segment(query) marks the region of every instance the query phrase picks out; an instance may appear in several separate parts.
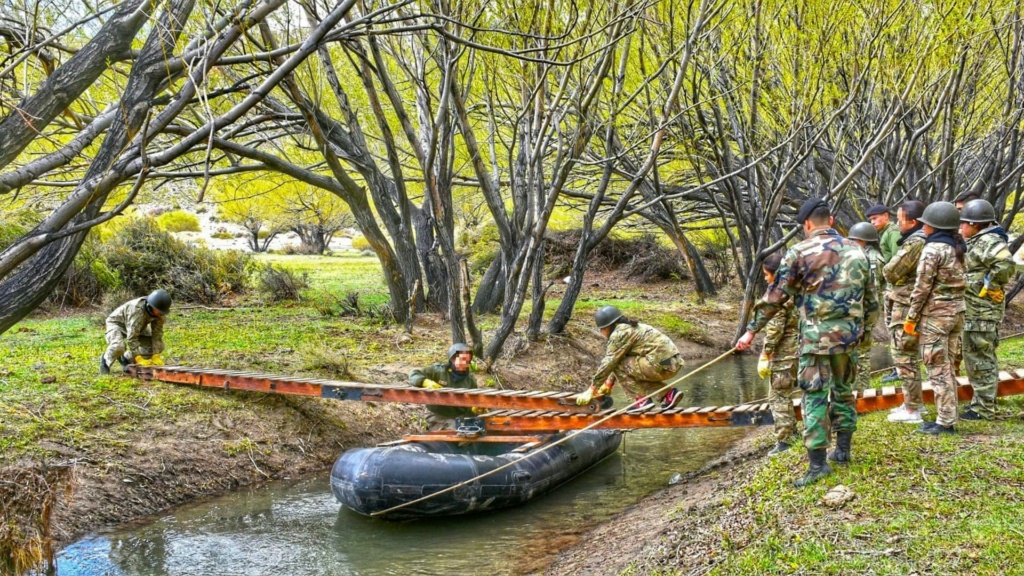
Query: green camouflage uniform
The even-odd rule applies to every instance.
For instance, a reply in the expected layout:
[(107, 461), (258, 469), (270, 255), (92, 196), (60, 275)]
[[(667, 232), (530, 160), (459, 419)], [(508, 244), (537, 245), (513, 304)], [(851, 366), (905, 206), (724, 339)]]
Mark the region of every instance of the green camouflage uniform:
[(104, 355), (104, 360), (108, 366), (113, 366), (126, 351), (131, 358), (142, 355), (147, 356), (160, 353), (164, 350), (163, 333), (165, 318), (150, 315), (146, 309), (147, 300), (145, 296), (127, 302), (116, 309), (107, 317), (105, 338), (108, 346)]
[(925, 242), (924, 231), (918, 230), (905, 238), (896, 254), (883, 268), (883, 274), (888, 286), (886, 297), (891, 307), (891, 313), (888, 324), (891, 340), (891, 355), (902, 384), (905, 405), (908, 409), (917, 410), (923, 407), (921, 384), (919, 338), (908, 334), (903, 330), (916, 277), (918, 265)]
[(1005, 310), (1005, 301), (993, 302), (990, 298), (979, 296), (988, 277), (989, 289), (1003, 290), (1016, 269), (1007, 245), (1007, 239), (1002, 227), (992, 226), (981, 231), (967, 241), (968, 249), (965, 260), (967, 286), (965, 295), (966, 307), (965, 321), (963, 329), (963, 357), (966, 364), (967, 374), (974, 392), (970, 407), (972, 411), (986, 418), (991, 418), (995, 415), (998, 374), (996, 351), (998, 344), (998, 327), (1003, 318)]
[[(957, 421), (956, 383), (952, 361), (957, 349), (958, 337), (963, 327), (965, 306), (964, 297), (965, 286), (964, 265), (956, 260), (954, 246), (934, 241), (927, 241), (922, 251), (906, 320), (917, 323), (922, 359), (934, 390), (936, 410), (936, 423), (942, 426), (951, 426)], [(931, 240), (939, 233), (932, 233)]]
[[(446, 387), (452, 388), (473, 389), (477, 388), (476, 378), (468, 371), (463, 374), (459, 374), (454, 371), (450, 364), (434, 363), (433, 365), (420, 369), (413, 370), (409, 377), (409, 385), (422, 388), (425, 380), (430, 379)], [(473, 415), (471, 408), (465, 407), (433, 405), (427, 405), (428, 409), (437, 416), (444, 419), (450, 419)]]
[(623, 322), (616, 325), (609, 337), (605, 354), (593, 378), (593, 383), (599, 387), (610, 376), (616, 381), (618, 376), (626, 376), (623, 386), (628, 393), (638, 397), (650, 394), (663, 386), (663, 382), (676, 375), (683, 364), (677, 348), (670, 338), (651, 326), (642, 323), (632, 326), (628, 323)]
[(801, 314), (801, 332), (797, 383), (803, 391), (804, 444), (808, 451), (824, 449), (829, 445), (829, 423), (834, 431), (853, 433), (856, 429), (856, 407), (852, 392), (856, 369), (856, 351), (866, 325), (871, 325), (876, 321), (879, 310), (869, 263), (865, 252), (851, 240), (844, 238), (831, 228), (820, 228), (811, 232), (810, 237), (789, 249), (776, 275), (777, 279), (756, 307), (754, 318), (748, 325), (748, 331), (757, 332), (764, 328), (769, 320), (782, 310), (782, 303), (794, 297)]
[[(855, 386), (855, 390), (862, 390), (871, 387), (871, 373), (870, 358), (873, 341), (872, 332), (874, 323), (865, 327), (864, 335), (857, 350), (858, 360), (857, 376)], [(881, 301), (880, 295), (884, 294), (885, 284), (882, 274), (885, 261), (881, 252), (873, 246), (869, 245), (864, 248), (871, 266), (872, 276), (875, 281), (875, 301)]]
[(764, 345), (762, 353), (770, 358), (769, 363), (771, 372), (768, 398), (774, 421), (774, 431), (777, 442), (790, 445), (795, 444), (797, 440), (795, 412), (793, 406), (792, 395), (795, 389), (798, 357), (799, 313), (795, 308), (793, 299), (789, 299), (783, 305), (782, 311), (769, 320), (765, 327)]

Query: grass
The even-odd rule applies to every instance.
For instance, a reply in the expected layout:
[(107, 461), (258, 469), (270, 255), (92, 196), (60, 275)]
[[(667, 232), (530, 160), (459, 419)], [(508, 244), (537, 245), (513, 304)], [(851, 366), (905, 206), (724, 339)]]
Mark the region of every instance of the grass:
[(337, 256), (309, 256), (265, 254), (260, 254), (255, 257), (259, 262), (282, 267), (301, 274), (307, 274), (310, 284), (310, 292), (325, 291), (340, 297), (349, 292), (358, 292), (361, 299), (370, 304), (378, 305), (389, 301), (387, 288), (383, 280), (381, 267), (378, 258), (371, 256), (362, 256), (352, 253), (345, 253)]
[[(803, 490), (792, 487), (791, 481), (807, 467), (802, 449), (768, 461), (719, 503), (723, 517), (709, 574), (914, 574), (1023, 574), (1021, 547), (1024, 535), (1024, 422), (1015, 416), (1024, 410), (1024, 398), (1000, 400), (1006, 419), (993, 422), (958, 422), (958, 436), (931, 437), (914, 432), (914, 427), (889, 424), (881, 412), (861, 417), (854, 443), (855, 461), (812, 487)], [(1024, 338), (1003, 342), (1000, 348), (1001, 368), (1024, 366)], [(820, 503), (825, 492), (841, 483), (854, 491), (856, 498), (837, 510)], [(680, 574), (669, 567), (663, 574)], [(686, 540), (675, 543), (686, 548)]]

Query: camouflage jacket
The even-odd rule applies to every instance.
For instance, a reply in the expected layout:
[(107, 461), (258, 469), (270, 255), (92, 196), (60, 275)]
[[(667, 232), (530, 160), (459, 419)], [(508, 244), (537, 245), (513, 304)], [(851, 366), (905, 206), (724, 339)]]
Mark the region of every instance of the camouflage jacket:
[(925, 237), (923, 231), (919, 230), (910, 235), (905, 239), (897, 252), (883, 268), (883, 275), (887, 285), (886, 298), (906, 305), (910, 304), (910, 296), (914, 286), (920, 256), (924, 246)]
[(886, 261), (882, 252), (872, 246), (868, 245), (864, 250), (868, 258), (871, 267), (873, 278), (875, 282), (875, 288), (876, 300), (882, 300), (878, 297), (883, 295), (887, 284), (884, 278), (883, 271)]
[(602, 384), (608, 376), (612, 374), (626, 356), (644, 357), (652, 364), (657, 364), (664, 360), (677, 356), (679, 352), (673, 341), (667, 336), (651, 326), (641, 323), (634, 327), (625, 322), (616, 325), (608, 340), (605, 354), (593, 378), (593, 384)]
[(799, 327), (799, 313), (796, 309), (794, 299), (789, 299), (783, 305), (782, 311), (777, 314), (766, 324), (763, 353), (768, 356), (774, 361), (782, 361), (796, 359), (798, 355)]
[[(477, 382), (475, 377), (469, 370), (463, 374), (455, 373), (450, 364), (444, 363), (435, 363), (421, 369), (412, 370), (408, 379), (410, 386), (422, 387), (425, 380), (430, 379), (446, 387), (454, 388), (473, 389), (477, 388)], [(454, 418), (473, 415), (471, 409), (466, 407), (435, 405), (428, 405), (427, 408), (436, 415), (443, 418)]]
[[(1015, 265), (1007, 245), (1007, 238), (1002, 228), (997, 226), (992, 226), (981, 231), (967, 241), (968, 251), (965, 258), (966, 280), (966, 322), (1002, 322), (1005, 309), (1005, 301), (997, 303), (986, 297), (978, 296), (985, 285), (985, 276), (989, 281), (989, 289), (1004, 289), (1015, 271)], [(987, 327), (983, 329), (995, 329), (995, 326)]]
[(832, 228), (820, 228), (811, 232), (808, 238), (789, 249), (776, 275), (777, 280), (766, 292), (761, 302), (756, 305), (754, 317), (748, 325), (748, 330), (757, 332), (764, 328), (769, 320), (782, 310), (782, 306), (790, 297), (794, 298), (801, 315), (800, 354), (813, 354), (824, 355), (845, 353), (854, 350), (861, 341), (866, 321), (871, 326), (876, 321), (879, 309), (869, 262), (865, 253), (855, 242), (842, 237)]
[(125, 334), (127, 349), (134, 355), (138, 355), (141, 348), (140, 336), (151, 336), (153, 353), (160, 353), (164, 350), (163, 335), (165, 318), (152, 316), (146, 310), (147, 298), (141, 297), (129, 301), (116, 308), (106, 319), (107, 327), (116, 326)]
[(901, 237), (901, 233), (896, 225), (890, 222), (879, 234), (880, 239), (879, 241), (881, 253), (885, 263), (889, 262), (899, 249), (898, 241)]
[(966, 284), (963, 264), (957, 261), (954, 247), (947, 244), (936, 242), (928, 242), (924, 245), (918, 266), (916, 278), (906, 319), (919, 324), (923, 316), (942, 317), (951, 317), (965, 310), (964, 293)]

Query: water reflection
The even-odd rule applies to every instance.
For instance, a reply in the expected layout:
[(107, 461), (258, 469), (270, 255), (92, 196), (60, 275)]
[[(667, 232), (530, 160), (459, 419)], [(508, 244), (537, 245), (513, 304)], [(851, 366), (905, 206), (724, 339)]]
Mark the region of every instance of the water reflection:
[[(572, 482), (524, 506), (488, 514), (392, 524), (341, 509), (330, 493), (327, 477), (263, 486), (176, 508), (170, 514), (77, 541), (60, 552), (58, 566), (59, 575), (165, 576), (178, 575), (333, 575), (473, 573), (508, 574), (522, 568), (524, 559), (538, 565), (556, 553), (572, 538), (665, 485), (673, 474), (695, 470), (747, 433), (741, 428), (646, 430), (628, 433), (621, 451)], [(749, 355), (742, 359), (729, 359), (683, 383), (685, 405), (733, 405), (766, 397), (766, 383), (757, 379), (755, 363)], [(617, 407), (627, 400), (618, 396)]]

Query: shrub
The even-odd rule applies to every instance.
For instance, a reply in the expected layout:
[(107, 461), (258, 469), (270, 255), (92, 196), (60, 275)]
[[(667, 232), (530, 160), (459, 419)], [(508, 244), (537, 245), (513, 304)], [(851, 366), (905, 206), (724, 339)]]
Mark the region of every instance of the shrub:
[[(645, 233), (637, 237), (631, 238), (606, 237), (591, 253), (588, 264), (591, 269), (620, 270), (629, 278), (636, 278), (642, 281), (676, 279), (688, 277), (688, 272), (678, 252), (661, 244), (653, 233)], [(580, 239), (580, 230), (549, 234), (545, 257), (548, 277), (561, 277), (570, 273)]]
[(159, 225), (164, 231), (173, 233), (182, 232), (200, 232), (201, 230), (198, 218), (193, 214), (180, 210), (174, 210), (160, 215), (155, 219)]
[(499, 254), (500, 247), (497, 226), (492, 223), (472, 229), (463, 230), (458, 236), (458, 250), (468, 255), (468, 264), (471, 271), (475, 273), (482, 273)]
[(211, 234), (211, 238), (225, 240), (230, 240), (235, 238), (235, 234), (233, 234), (224, 228), (219, 228), (218, 230)]
[(271, 264), (261, 269), (259, 275), (259, 290), (266, 295), (273, 301), (300, 300), (300, 294), (302, 290), (308, 287), (308, 274), (304, 272), (301, 276), (288, 269), (277, 267)]
[(18, 213), (14, 213), (9, 215), (5, 214), (0, 221), (0, 251), (4, 250), (29, 231), (31, 227), (29, 223), (30, 221), (26, 214)]
[(79, 307), (100, 303), (105, 292), (118, 288), (122, 284), (119, 275), (108, 267), (101, 255), (102, 247), (95, 234), (90, 234), (84, 243), (73, 261), (49, 297), (49, 301), (61, 307), (70, 306)]
[(352, 238), (352, 249), (359, 251), (372, 250), (369, 241), (362, 235), (357, 235)]
[(227, 294), (244, 292), (247, 286), (249, 270), (253, 262), (251, 256), (239, 251), (215, 251), (179, 241), (160, 228), (153, 219), (143, 218), (129, 221), (103, 247), (103, 256), (110, 270), (118, 274), (125, 289), (134, 294), (144, 294), (158, 287), (166, 288), (175, 299), (206, 304), (219, 302)]

